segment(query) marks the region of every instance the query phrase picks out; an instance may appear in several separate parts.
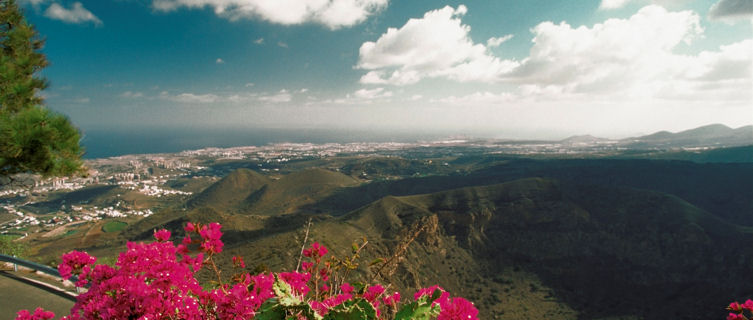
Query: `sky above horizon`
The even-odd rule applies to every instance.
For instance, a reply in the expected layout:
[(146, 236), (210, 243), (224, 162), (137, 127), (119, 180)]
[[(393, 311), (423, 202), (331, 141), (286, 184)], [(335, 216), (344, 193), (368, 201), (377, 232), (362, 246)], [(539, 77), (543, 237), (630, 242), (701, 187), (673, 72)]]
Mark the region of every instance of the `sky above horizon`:
[(48, 107), (68, 115), (81, 130), (139, 128), (213, 129), (220, 128), (342, 129), (442, 133), (497, 138), (559, 138), (580, 133), (615, 138), (664, 130), (677, 131), (713, 123), (737, 127), (753, 123), (753, 0), (567, 0), (491, 1), (285, 0), (19, 0), (27, 17), (46, 40), (44, 51), (51, 64), (42, 73), (51, 83), (44, 93)]

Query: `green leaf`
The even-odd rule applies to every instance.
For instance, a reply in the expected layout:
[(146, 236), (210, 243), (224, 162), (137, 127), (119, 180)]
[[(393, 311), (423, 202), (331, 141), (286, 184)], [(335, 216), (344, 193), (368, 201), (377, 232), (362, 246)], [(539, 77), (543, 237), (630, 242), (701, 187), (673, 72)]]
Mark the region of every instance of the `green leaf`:
[(271, 298), (262, 305), (253, 320), (273, 320), (294, 319), (298, 319), (297, 315), (301, 315), (310, 320), (320, 320), (323, 318), (315, 312), (308, 304), (301, 301), (298, 305), (283, 305), (278, 298)]
[(254, 318), (256, 320), (280, 320), (285, 319), (285, 310), (281, 307), (277, 298), (270, 298), (265, 302), (261, 305)]
[(414, 302), (406, 305), (401, 308), (396, 315), (395, 320), (409, 320), (413, 319), (420, 320), (427, 320), (432, 319), (437, 316), (441, 310), (440, 305), (432, 303), (442, 295), (443, 291), (437, 289), (430, 295), (425, 295)]
[(289, 284), (275, 276), (275, 282), (273, 285), (273, 290), (278, 300), (280, 305), (285, 306), (294, 306), (303, 304), (303, 302), (300, 298), (295, 295), (292, 288)]
[(386, 260), (383, 258), (377, 258), (373, 260), (372, 260), (369, 265), (370, 266), (376, 265), (377, 264), (382, 263)]
[(377, 319), (376, 309), (367, 300), (360, 298), (355, 300), (350, 300), (332, 308), (323, 319), (325, 320), (364, 320)]
[(433, 306), (428, 303), (420, 303), (417, 301), (412, 303), (405, 305), (398, 311), (395, 317), (395, 320), (427, 320), (432, 319), (438, 315), (440, 310), (439, 305)]

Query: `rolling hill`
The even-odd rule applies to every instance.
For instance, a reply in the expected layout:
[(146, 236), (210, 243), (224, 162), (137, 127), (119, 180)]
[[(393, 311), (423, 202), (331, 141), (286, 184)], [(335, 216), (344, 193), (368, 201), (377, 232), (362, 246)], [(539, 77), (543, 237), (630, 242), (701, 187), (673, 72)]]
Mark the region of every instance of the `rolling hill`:
[[(315, 220), (309, 239), (327, 245), (337, 254), (346, 254), (351, 242), (366, 236), (370, 243), (362, 261), (390, 256), (411, 230), (419, 226), (423, 231), (405, 254), (401, 265), (389, 267), (383, 272), (397, 288), (407, 291), (437, 283), (457, 294), (472, 299), (480, 309), (482, 318), (493, 319), (547, 318), (570, 319), (602, 319), (620, 317), (659, 319), (669, 316), (687, 319), (708, 319), (723, 314), (724, 303), (753, 293), (747, 285), (752, 280), (747, 265), (753, 251), (747, 244), (753, 240), (752, 229), (732, 224), (705, 210), (667, 193), (625, 186), (586, 184), (550, 178), (528, 178), (499, 184), (479, 185), (406, 196), (386, 196), (338, 217), (304, 212), (267, 216), (213, 212), (224, 222), (226, 250), (220, 259), (228, 269), (231, 255), (243, 255), (252, 270), (289, 269), (295, 265), (305, 222), (310, 216)], [(329, 181), (336, 177), (327, 172), (306, 172), (278, 185), (293, 187), (290, 181), (304, 181), (313, 186), (319, 177)], [(180, 234), (181, 224), (198, 216), (194, 212), (176, 214), (158, 223)], [(366, 279), (373, 273), (362, 267), (357, 273)], [(139, 225), (146, 234), (158, 225)], [(339, 190), (356, 190), (360, 187), (344, 187)], [(347, 185), (348, 179), (334, 180)]]
[(267, 177), (251, 170), (242, 168), (234, 171), (190, 199), (187, 204), (188, 208), (208, 207), (219, 210), (230, 210), (242, 204), (249, 196), (265, 187), (271, 181)]
[(273, 215), (297, 212), (300, 207), (311, 204), (331, 194), (335, 190), (360, 184), (356, 179), (341, 173), (319, 168), (312, 168), (291, 173), (276, 180), (270, 179), (263, 175), (248, 169), (237, 169), (189, 200), (187, 207), (191, 209), (210, 208), (217, 211), (257, 215)]
[(745, 126), (733, 129), (721, 124), (714, 124), (674, 133), (663, 131), (648, 135), (620, 140), (620, 144), (631, 149), (661, 148), (700, 147), (709, 146), (718, 147), (741, 146), (753, 144), (753, 125)]

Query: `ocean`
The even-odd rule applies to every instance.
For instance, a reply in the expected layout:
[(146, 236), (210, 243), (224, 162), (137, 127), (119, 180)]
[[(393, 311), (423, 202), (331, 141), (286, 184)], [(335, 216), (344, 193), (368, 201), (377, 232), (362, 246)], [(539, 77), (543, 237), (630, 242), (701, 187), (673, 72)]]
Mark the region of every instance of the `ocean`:
[(448, 135), (408, 132), (383, 132), (337, 129), (207, 129), (183, 128), (177, 129), (155, 128), (134, 128), (132, 129), (91, 129), (83, 131), (81, 144), (85, 147), (84, 158), (89, 159), (101, 158), (133, 154), (160, 153), (172, 153), (211, 147), (263, 146), (268, 144), (288, 142), (297, 143), (341, 143), (364, 142), (410, 142), (444, 139)]

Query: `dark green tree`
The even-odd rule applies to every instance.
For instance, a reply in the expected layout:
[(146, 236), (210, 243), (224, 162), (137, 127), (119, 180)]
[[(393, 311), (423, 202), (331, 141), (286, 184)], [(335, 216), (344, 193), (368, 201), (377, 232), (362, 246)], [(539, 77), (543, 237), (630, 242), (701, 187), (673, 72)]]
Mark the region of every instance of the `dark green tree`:
[(80, 136), (78, 131), (65, 116), (52, 111), (43, 106), (43, 100), (38, 93), (47, 87), (47, 82), (38, 74), (48, 63), (44, 55), (40, 52), (44, 42), (38, 35), (34, 27), (27, 22), (15, 0), (0, 0), (0, 184), (19, 173), (39, 174), (45, 177), (70, 175), (83, 172), (81, 157), (83, 151), (79, 144)]

